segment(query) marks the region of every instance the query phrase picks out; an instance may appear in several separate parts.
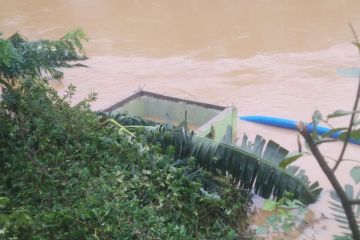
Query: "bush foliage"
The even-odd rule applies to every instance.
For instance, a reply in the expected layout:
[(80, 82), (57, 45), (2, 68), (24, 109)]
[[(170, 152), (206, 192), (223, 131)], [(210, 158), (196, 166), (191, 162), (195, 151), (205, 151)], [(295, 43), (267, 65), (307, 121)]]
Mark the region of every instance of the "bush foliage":
[[(40, 77), (47, 60), (28, 63), (27, 53), (35, 54), (34, 46), (38, 46), (36, 42), (19, 42), (27, 51), (20, 51), (14, 39), (0, 40), (4, 48), (0, 47), (0, 51), (10, 51), (9, 54), (0, 54), (0, 73), (4, 86), (0, 110), (0, 239), (240, 239), (252, 239), (248, 226), (247, 219), (249, 203), (249, 193), (240, 191), (221, 179), (199, 169), (196, 164), (196, 159), (188, 159), (184, 162), (174, 158), (174, 151), (171, 146), (166, 148), (144, 142), (142, 134), (130, 139), (126, 134), (102, 123), (103, 119), (90, 110), (90, 104), (96, 97), (93, 93), (86, 99), (75, 105), (71, 105), (71, 99), (76, 89), (71, 85), (64, 97), (59, 95)], [(214, 180), (221, 189), (215, 192), (210, 191), (199, 178), (193, 176), (200, 172)], [(77, 52), (81, 47), (81, 43), (64, 38), (58, 41), (45, 43), (55, 43)], [(79, 58), (75, 55), (71, 58), (55, 59), (50, 72), (58, 72), (56, 67), (70, 65), (67, 61)], [(41, 48), (36, 54), (42, 55), (48, 51)], [(19, 63), (8, 56), (14, 56), (22, 61)], [(9, 84), (15, 80), (17, 84)]]

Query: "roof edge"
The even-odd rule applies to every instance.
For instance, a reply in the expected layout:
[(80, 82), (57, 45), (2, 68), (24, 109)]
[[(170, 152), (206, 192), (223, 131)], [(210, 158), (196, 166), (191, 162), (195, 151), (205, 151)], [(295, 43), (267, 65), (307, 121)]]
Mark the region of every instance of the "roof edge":
[(179, 98), (165, 95), (157, 93), (141, 90), (139, 90), (134, 93), (111, 106), (103, 110), (105, 112), (110, 112), (114, 110), (139, 97), (146, 96), (148, 96), (156, 98), (170, 101), (175, 102), (184, 102), (190, 104), (197, 105), (202, 107), (215, 109), (221, 111), (227, 108), (227, 107), (211, 104), (196, 101)]

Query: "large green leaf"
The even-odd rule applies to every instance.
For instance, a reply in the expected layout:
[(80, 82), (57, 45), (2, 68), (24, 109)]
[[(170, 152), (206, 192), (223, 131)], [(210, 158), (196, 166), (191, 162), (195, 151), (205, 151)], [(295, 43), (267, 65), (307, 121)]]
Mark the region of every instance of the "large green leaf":
[(97, 114), (105, 119), (106, 119), (109, 117), (113, 118), (115, 120), (121, 124), (123, 125), (130, 126), (128, 125), (141, 126), (154, 126), (158, 124), (160, 124), (150, 120), (146, 120), (139, 117), (133, 116), (129, 116), (127, 112), (121, 113), (116, 113), (114, 114), (110, 112), (106, 113), (107, 112), (98, 112)]
[[(212, 140), (193, 135), (192, 145), (196, 147), (210, 145), (213, 149), (206, 158), (202, 155), (191, 153), (197, 158), (201, 165), (215, 172), (218, 170), (223, 173), (229, 174), (233, 179), (233, 183), (249, 189), (254, 189), (255, 193), (262, 197), (267, 198), (271, 197), (278, 199), (282, 197), (285, 192), (290, 192), (294, 193), (296, 198), (307, 204), (315, 202), (321, 190), (317, 182), (311, 185), (303, 170), (296, 167), (290, 166), (283, 169), (279, 166), (289, 152), (271, 140), (265, 146), (265, 141), (262, 137), (257, 136), (254, 143), (244, 140), (241, 148), (239, 148), (221, 143), (216, 143)], [(208, 150), (204, 147), (201, 149), (206, 152)], [(213, 159), (216, 159), (215, 163)]]
[[(187, 132), (183, 130), (176, 131), (164, 129), (157, 126), (147, 126), (143, 128), (145, 133), (149, 136), (148, 141), (158, 142), (161, 139), (160, 143), (166, 146), (172, 145), (177, 149), (177, 158), (186, 158), (192, 156), (196, 158), (199, 165), (215, 174), (226, 175), (229, 180), (236, 186), (247, 189), (253, 189), (260, 197), (279, 199), (283, 196), (285, 192), (292, 192), (294, 196), (305, 204), (310, 204), (316, 201), (322, 189), (317, 182), (311, 184), (304, 172), (297, 167), (292, 166), (288, 166), (284, 169), (280, 166), (289, 152), (271, 140), (267, 143), (262, 137), (257, 136), (254, 143), (250, 142), (246, 136), (244, 136), (241, 147), (237, 147), (217, 142), (213, 140), (195, 135), (193, 132)], [(130, 126), (130, 129), (134, 126)]]
[(328, 115), (327, 118), (331, 118), (340, 117), (348, 115), (355, 113), (359, 113), (360, 111), (349, 111), (341, 110), (337, 110), (335, 111), (331, 114)]
[(281, 168), (285, 168), (289, 165), (294, 162), (298, 159), (304, 155), (304, 154), (300, 152), (300, 153), (297, 151), (292, 152), (288, 153), (279, 165)]

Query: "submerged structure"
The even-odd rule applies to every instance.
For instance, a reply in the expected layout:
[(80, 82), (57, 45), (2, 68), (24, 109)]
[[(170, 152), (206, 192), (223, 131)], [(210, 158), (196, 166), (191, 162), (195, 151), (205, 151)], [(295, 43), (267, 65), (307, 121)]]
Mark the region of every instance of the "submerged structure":
[(171, 127), (179, 126), (183, 126), (193, 131), (198, 135), (211, 138), (212, 139), (229, 144), (232, 144), (236, 136), (237, 110), (235, 107), (226, 107), (189, 100), (168, 96), (146, 91), (140, 90), (135, 93), (127, 97), (110, 107), (104, 110), (105, 112), (120, 113), (128, 112), (126, 113), (129, 115), (135, 116), (165, 124)]

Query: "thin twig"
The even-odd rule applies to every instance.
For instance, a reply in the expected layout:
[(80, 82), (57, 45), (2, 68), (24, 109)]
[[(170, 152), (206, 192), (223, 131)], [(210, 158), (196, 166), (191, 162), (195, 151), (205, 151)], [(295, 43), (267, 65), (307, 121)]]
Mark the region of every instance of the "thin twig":
[(329, 159), (333, 161), (337, 161), (338, 160), (330, 156), (324, 155), (323, 156), (327, 159)]
[(327, 120), (322, 121), (331, 128), (334, 128), (332, 124), (329, 122), (327, 121), (330, 119), (325, 119)]
[(325, 140), (320, 140), (315, 142), (316, 146), (317, 145), (324, 143), (335, 142), (339, 141), (339, 139), (323, 139)]
[(343, 161), (351, 162), (355, 162), (360, 163), (360, 160), (348, 159), (343, 159)]
[(297, 140), (298, 148), (298, 152), (301, 153), (302, 151), (302, 144), (300, 140), (300, 136), (298, 135), (297, 135)]
[(340, 155), (337, 162), (332, 170), (334, 172), (335, 172), (339, 165), (343, 160), (343, 157), (348, 143), (350, 139), (350, 136), (352, 128), (354, 123), (355, 113), (357, 109), (360, 96), (360, 77), (359, 75), (359, 80), (357, 92), (355, 102), (353, 108), (353, 113), (352, 111), (350, 122), (346, 134), (342, 150), (341, 151)]

